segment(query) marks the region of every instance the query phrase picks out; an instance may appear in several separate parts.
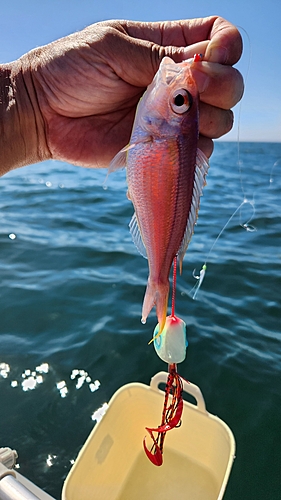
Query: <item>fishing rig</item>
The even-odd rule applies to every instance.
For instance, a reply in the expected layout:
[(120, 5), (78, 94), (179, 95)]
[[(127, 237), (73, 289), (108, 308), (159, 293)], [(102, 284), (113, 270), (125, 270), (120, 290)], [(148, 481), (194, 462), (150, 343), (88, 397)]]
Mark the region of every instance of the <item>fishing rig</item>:
[(153, 443), (150, 449), (146, 446), (146, 439), (143, 440), (144, 451), (151, 462), (157, 466), (161, 466), (163, 462), (164, 441), (167, 432), (181, 425), (181, 420), (183, 409), (183, 378), (177, 373), (177, 364), (185, 360), (188, 343), (186, 333), (186, 323), (175, 315), (176, 278), (177, 262), (177, 258), (175, 255), (173, 263), (173, 279), (171, 315), (166, 318), (165, 326), (160, 336), (159, 333), (159, 323), (155, 328), (153, 337), (151, 341), (153, 341), (155, 350), (161, 360), (168, 363), (168, 375), (165, 390), (164, 402), (160, 426), (155, 428), (145, 427), (150, 436)]

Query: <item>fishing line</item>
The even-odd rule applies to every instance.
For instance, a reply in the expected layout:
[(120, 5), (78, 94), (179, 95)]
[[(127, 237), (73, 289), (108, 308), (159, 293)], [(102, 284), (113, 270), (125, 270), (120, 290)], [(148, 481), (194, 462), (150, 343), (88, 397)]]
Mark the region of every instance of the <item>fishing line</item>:
[[(238, 115), (237, 140), (237, 162), (239, 170), (239, 176), (241, 191), (243, 196), (243, 200), (235, 210), (224, 225), (211, 246), (204, 263), (198, 275), (196, 275), (196, 269), (193, 270), (193, 276), (197, 281), (189, 293), (190, 296), (195, 300), (198, 293), (204, 280), (207, 268), (207, 264), (210, 256), (215, 246), (229, 224), (238, 212), (239, 213), (240, 223), (239, 225), (244, 229), (251, 232), (256, 231), (256, 227), (250, 224), (255, 215), (255, 208), (254, 201), (250, 201), (246, 196), (246, 193), (244, 187), (242, 172), (242, 168), (243, 162), (241, 161), (240, 144), (240, 126), (241, 120), (242, 98), (239, 104)], [(252, 55), (252, 50), (250, 38), (246, 30), (241, 27), (237, 27), (244, 32), (248, 40), (249, 48), (249, 54), (245, 77), (245, 89), (248, 79)], [(249, 204), (252, 208), (252, 213), (250, 217), (246, 222), (242, 222), (242, 208), (245, 204)]]
[(172, 299), (171, 316), (174, 317), (175, 315), (175, 308), (176, 290), (176, 283), (177, 265), (177, 256), (175, 256), (173, 262), (173, 276), (172, 295)]
[[(240, 226), (249, 231), (256, 231), (256, 228), (250, 224), (254, 217), (255, 213), (255, 209), (254, 202), (247, 199), (244, 187), (242, 171), (243, 162), (241, 161), (240, 146), (240, 134), (241, 116), (242, 110), (243, 100), (242, 98), (239, 104), (238, 115), (237, 138), (237, 155), (238, 159), (237, 161), (239, 169), (240, 185), (243, 196), (243, 201), (238, 208), (237, 211), (240, 211)], [(248, 41), (249, 53), (246, 70), (245, 79), (245, 89), (247, 84), (251, 64), (252, 56), (252, 46), (250, 38), (248, 33), (241, 25), (236, 27), (241, 31), (243, 31), (246, 36)], [(251, 205), (253, 210), (252, 215), (249, 220), (242, 224), (242, 206), (248, 203)], [(236, 212), (231, 217), (228, 222), (232, 219)], [(227, 223), (225, 227), (229, 224)]]
[(274, 181), (273, 173), (276, 167), (280, 165), (281, 165), (281, 159), (278, 159), (273, 165), (270, 173), (270, 177), (269, 181), (270, 185), (272, 185)]

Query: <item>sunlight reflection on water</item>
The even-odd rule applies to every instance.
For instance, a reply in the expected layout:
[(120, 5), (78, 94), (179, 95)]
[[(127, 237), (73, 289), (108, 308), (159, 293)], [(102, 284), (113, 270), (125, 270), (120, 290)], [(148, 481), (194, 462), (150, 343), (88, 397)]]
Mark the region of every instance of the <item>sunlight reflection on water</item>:
[[(20, 386), (24, 392), (36, 389), (45, 381), (46, 377), (50, 372), (51, 368), (47, 362), (44, 362), (33, 370), (29, 369), (24, 369), (19, 379), (12, 379), (10, 383), (12, 388), (16, 388)], [(72, 389), (74, 388), (77, 390), (81, 389), (84, 384), (86, 384), (92, 393), (96, 391), (100, 388), (101, 384), (99, 380), (93, 380), (86, 370), (74, 368), (71, 372), (68, 383), (72, 385)], [(0, 377), (6, 379), (11, 378), (12, 372), (10, 365), (4, 362), (0, 362)], [(61, 380), (54, 383), (61, 397), (65, 398), (69, 391), (65, 380)], [(98, 418), (91, 416), (92, 420), (98, 421)], [(97, 415), (100, 415), (100, 407), (97, 410)]]

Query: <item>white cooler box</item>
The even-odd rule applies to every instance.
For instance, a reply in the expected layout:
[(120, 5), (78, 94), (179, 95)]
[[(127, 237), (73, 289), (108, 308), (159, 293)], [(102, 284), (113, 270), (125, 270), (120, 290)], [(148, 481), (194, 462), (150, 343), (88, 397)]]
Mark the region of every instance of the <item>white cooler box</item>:
[(139, 383), (133, 383), (123, 386), (113, 395), (106, 413), (101, 420), (94, 428), (80, 452), (76, 461), (65, 481), (62, 494), (62, 500), (170, 500), (174, 498), (178, 500), (219, 500), (223, 497), (235, 454), (235, 442), (232, 432), (222, 420), (206, 411), (205, 404), (201, 391), (195, 384), (184, 382), (184, 391), (192, 395), (196, 401), (196, 405), (184, 401), (181, 427), (167, 431), (164, 443), (163, 466), (157, 467), (150, 462), (143, 449), (143, 439), (147, 435), (147, 444), (151, 441), (145, 427), (156, 427), (160, 424), (165, 393), (159, 389), (159, 384), (166, 383), (168, 373), (160, 372), (151, 379), (150, 386)]

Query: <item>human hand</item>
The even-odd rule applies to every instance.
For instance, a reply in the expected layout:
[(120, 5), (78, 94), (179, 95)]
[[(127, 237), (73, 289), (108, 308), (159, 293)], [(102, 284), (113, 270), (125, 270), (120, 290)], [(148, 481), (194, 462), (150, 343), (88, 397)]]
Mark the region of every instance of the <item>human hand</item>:
[(40, 133), (40, 159), (53, 158), (88, 167), (107, 167), (112, 158), (129, 140), (138, 101), (155, 74), (162, 58), (166, 55), (179, 62), (199, 52), (204, 55), (204, 62), (196, 64), (194, 72), (200, 95), (200, 133), (199, 146), (207, 156), (211, 155), (213, 147), (212, 139), (227, 133), (232, 128), (233, 116), (230, 110), (241, 98), (243, 91), (243, 80), (239, 72), (231, 66), (239, 60), (242, 50), (241, 36), (234, 26), (221, 18), (213, 16), (208, 18), (158, 23), (144, 23), (128, 21), (111, 21), (94, 24), (81, 31), (25, 54), (20, 60), (23, 79), (36, 116), (36, 123), (44, 127), (44, 133)]

